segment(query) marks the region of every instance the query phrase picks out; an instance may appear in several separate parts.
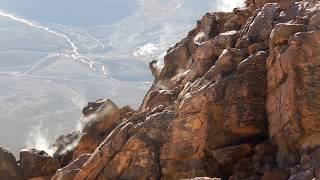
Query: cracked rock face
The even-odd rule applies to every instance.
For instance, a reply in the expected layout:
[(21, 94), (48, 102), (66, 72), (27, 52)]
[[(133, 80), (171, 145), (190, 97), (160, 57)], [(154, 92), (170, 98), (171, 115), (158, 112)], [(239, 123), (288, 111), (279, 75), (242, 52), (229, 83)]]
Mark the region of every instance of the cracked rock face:
[(269, 130), (271, 138), (279, 145), (279, 152), (284, 161), (290, 161), (286, 163), (294, 163), (295, 159), (290, 159), (290, 154), (295, 154), (302, 149), (313, 148), (319, 145), (319, 131), (320, 123), (319, 118), (320, 108), (320, 97), (318, 92), (320, 91), (320, 68), (319, 53), (320, 47), (319, 43), (320, 37), (320, 32), (303, 32), (297, 33), (288, 41), (288, 47), (284, 52), (276, 54), (274, 59), (269, 59), (269, 67), (268, 78), (270, 82), (269, 88), (267, 108), (268, 108), (270, 126)]
[[(207, 13), (187, 36), (168, 50), (164, 60), (164, 66), (160, 68), (155, 60), (149, 64), (155, 79), (144, 99), (139, 110), (135, 111), (128, 107), (119, 108), (110, 100), (100, 100), (90, 103), (83, 111), (85, 117), (93, 120), (85, 125), (83, 131), (60, 137), (55, 144), (58, 149), (56, 153), (62, 167), (56, 171), (52, 179), (56, 180), (65, 179), (87, 180), (96, 179), (209, 179), (213, 177), (232, 180), (305, 179), (320, 178), (320, 16), (320, 2), (316, 0), (247, 0), (245, 7), (235, 8), (233, 12)], [(38, 176), (44, 176), (36, 157), (32, 172)], [(3, 165), (0, 168), (0, 180), (4, 171), (10, 171), (6, 175), (14, 176), (20, 174)], [(10, 159), (6, 163), (14, 165), (14, 160)]]

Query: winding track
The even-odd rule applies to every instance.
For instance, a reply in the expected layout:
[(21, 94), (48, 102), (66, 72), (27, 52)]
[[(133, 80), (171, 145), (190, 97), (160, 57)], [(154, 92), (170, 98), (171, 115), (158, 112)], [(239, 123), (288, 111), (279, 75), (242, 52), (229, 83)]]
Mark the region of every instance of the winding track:
[[(0, 12), (0, 16), (2, 16), (10, 19), (24, 24), (28, 26), (42, 30), (54, 35), (62, 38), (65, 39), (70, 46), (72, 50), (71, 54), (67, 54), (64, 56), (69, 56), (73, 59), (81, 62), (87, 65), (90, 69), (99, 74), (102, 74), (103, 77), (107, 77), (108, 73), (109, 73), (108, 69), (104, 66), (101, 66), (101, 68), (100, 73), (99, 72), (94, 66), (94, 62), (88, 59), (81, 57), (81, 55), (78, 50), (79, 49), (71, 39), (66, 34), (60, 33), (45, 26), (41, 25), (38, 24), (23, 18), (18, 17), (14, 15), (1, 11)], [(38, 63), (34, 65), (31, 69), (26, 71), (23, 75), (24, 75), (33, 70), (35, 66), (39, 66), (42, 62), (44, 62), (48, 57), (53, 56), (49, 54), (47, 58), (43, 59)], [(102, 46), (100, 42), (96, 40), (99, 45)], [(89, 37), (93, 38), (91, 35)]]

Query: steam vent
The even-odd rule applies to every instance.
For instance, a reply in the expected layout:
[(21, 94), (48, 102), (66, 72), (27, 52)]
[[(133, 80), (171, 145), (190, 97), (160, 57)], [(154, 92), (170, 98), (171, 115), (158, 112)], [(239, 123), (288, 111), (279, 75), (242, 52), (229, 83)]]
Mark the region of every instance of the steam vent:
[(155, 180), (196, 179), (249, 180), (305, 180), (320, 179), (320, 0), (247, 0), (244, 7), (236, 8), (231, 12), (211, 12), (204, 15), (186, 37), (168, 49), (164, 59), (164, 66), (160, 68), (155, 60), (149, 64), (155, 80), (137, 111), (128, 106), (120, 107), (108, 99), (101, 99), (90, 103), (83, 109), (84, 119), (81, 130), (59, 137), (54, 144), (54, 154), (34, 149), (25, 149), (20, 152), (19, 162), (8, 150), (0, 148), (0, 180), (22, 180), (26, 179), (39, 180), (109, 180), (120, 179), (124, 180), (145, 179)]

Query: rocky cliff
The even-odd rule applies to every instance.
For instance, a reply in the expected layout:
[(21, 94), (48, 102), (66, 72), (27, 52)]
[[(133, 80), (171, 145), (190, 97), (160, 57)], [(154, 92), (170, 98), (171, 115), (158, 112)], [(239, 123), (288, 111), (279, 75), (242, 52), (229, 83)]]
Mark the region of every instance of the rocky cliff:
[(155, 78), (154, 83), (146, 95), (139, 110), (134, 110), (129, 107), (119, 107), (110, 100), (99, 100), (88, 104), (83, 111), (86, 120), (83, 124), (81, 131), (62, 136), (55, 142), (55, 152), (52, 158), (45, 152), (32, 149), (22, 150), (18, 164), (8, 151), (0, 148), (0, 179), (50, 179), (54, 180), (129, 179), (184, 179), (200, 177), (213, 177), (232, 180), (307, 180), (320, 177), (320, 21), (320, 2), (316, 0), (247, 0), (245, 7), (227, 13), (221, 12), (208, 13), (198, 22), (196, 27), (182, 40), (168, 50), (162, 67), (155, 61), (150, 62), (150, 68)]

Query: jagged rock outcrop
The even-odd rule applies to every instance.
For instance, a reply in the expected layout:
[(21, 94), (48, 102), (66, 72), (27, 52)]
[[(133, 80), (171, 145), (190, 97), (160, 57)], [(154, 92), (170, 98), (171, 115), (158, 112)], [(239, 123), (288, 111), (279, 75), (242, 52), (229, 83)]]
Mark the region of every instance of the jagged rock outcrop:
[(118, 122), (120, 119), (120, 110), (115, 103), (108, 99), (104, 100), (105, 99), (102, 99), (95, 102), (88, 103), (88, 106), (83, 109), (83, 113), (86, 118), (82, 125), (82, 133), (88, 134), (92, 136), (100, 136), (105, 134), (111, 131)]
[(49, 156), (46, 152), (33, 149), (25, 149), (20, 152), (20, 167), (19, 167), (21, 171), (23, 179), (37, 178), (44, 177), (49, 177), (54, 175), (56, 171), (60, 168), (60, 165), (57, 159), (55, 159)]
[(279, 146), (279, 151), (280, 155), (283, 159), (283, 165), (290, 164), (295, 164), (298, 160), (293, 157), (297, 155), (298, 151), (303, 149), (314, 148), (319, 145), (320, 140), (318, 128), (320, 125), (319, 117), (320, 107), (319, 97), (318, 93), (320, 89), (319, 83), (320, 79), (319, 72), (319, 52), (320, 48), (319, 44), (320, 36), (320, 32), (301, 32), (294, 35), (289, 41), (287, 45), (288, 47), (281, 52), (275, 52), (274, 58), (270, 57), (269, 62), (269, 73), (268, 77), (269, 81), (268, 109), (269, 113), (270, 131), (271, 138), (275, 140)]
[(67, 165), (57, 171), (55, 175), (50, 179), (54, 180), (73, 180), (76, 173), (78, 173), (85, 162), (90, 158), (91, 154), (82, 154), (81, 156), (71, 162)]
[(77, 145), (81, 135), (80, 131), (76, 131), (67, 135), (61, 135), (56, 141), (53, 145), (55, 149), (55, 152), (53, 153), (53, 157), (59, 160), (60, 163), (62, 167), (65, 166), (70, 163), (71, 160), (72, 162), (74, 151), (74, 147)]
[(319, 43), (320, 33), (314, 29), (315, 15), (320, 10), (316, 8), (315, 2), (309, 1), (305, 5), (311, 9), (305, 9), (302, 14), (308, 19), (302, 23), (295, 18), (293, 24), (280, 24), (276, 26), (272, 33), (271, 38), (270, 50), (271, 54), (268, 60), (268, 97), (267, 106), (269, 122), (269, 131), (270, 137), (278, 147), (278, 165), (283, 168), (291, 167), (291, 172), (295, 173), (320, 165), (315, 159), (320, 159), (313, 157), (312, 160), (310, 154), (317, 151), (320, 142), (319, 135), (319, 127), (320, 123), (319, 114), (320, 110), (319, 102), (320, 78), (319, 73), (320, 45)]
[(83, 110), (84, 119), (81, 123), (81, 131), (76, 131), (67, 135), (63, 135), (58, 138), (54, 144), (56, 150), (53, 156), (54, 157), (59, 160), (62, 166), (65, 166), (71, 162), (69, 161), (75, 160), (83, 154), (92, 153), (99, 145), (110, 132), (120, 123), (120, 119), (124, 119), (129, 117), (135, 112), (128, 106), (120, 108), (114, 103), (108, 99), (100, 99), (94, 102), (89, 102), (87, 106)]
[[(320, 178), (320, 30), (320, 2), (316, 0), (246, 0), (246, 6), (227, 13), (219, 12), (206, 14), (186, 37), (168, 50), (162, 67), (157, 61), (150, 62), (150, 68), (155, 78), (154, 82), (144, 99), (139, 110), (135, 111), (128, 107), (119, 108), (110, 100), (100, 100), (90, 103), (83, 109), (84, 121), (81, 131), (60, 137), (55, 144), (57, 150), (54, 157), (58, 159), (62, 166), (51, 179), (74, 179), (78, 180), (93, 179), (208, 179), (195, 177), (215, 177), (232, 180), (270, 180), (294, 180)], [(40, 176), (47, 175), (34, 167), (32, 172)]]

